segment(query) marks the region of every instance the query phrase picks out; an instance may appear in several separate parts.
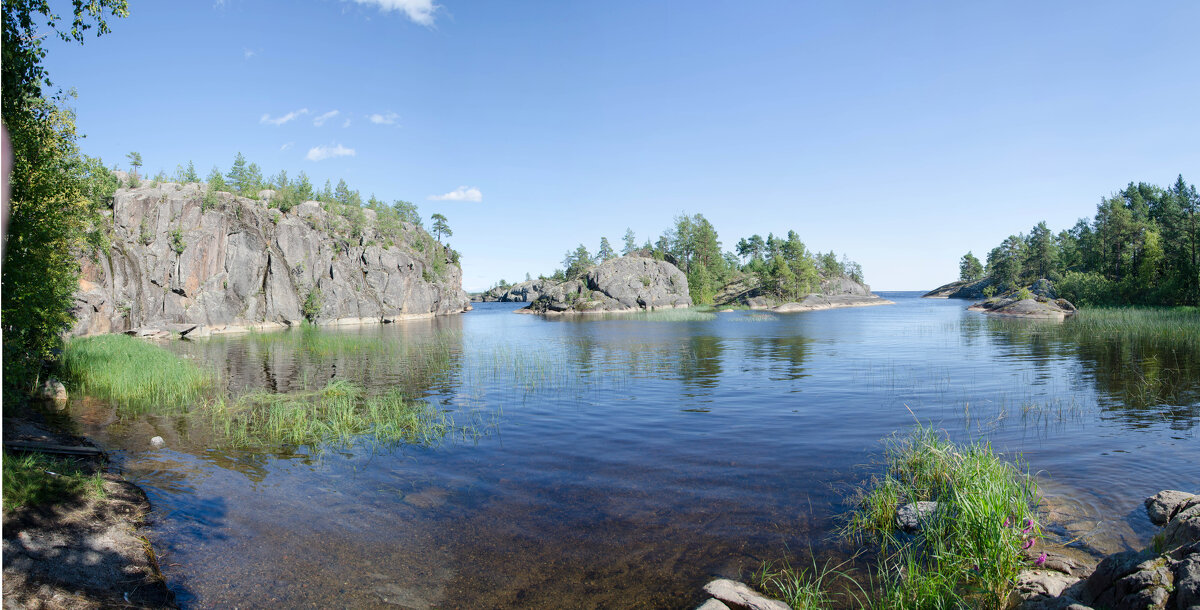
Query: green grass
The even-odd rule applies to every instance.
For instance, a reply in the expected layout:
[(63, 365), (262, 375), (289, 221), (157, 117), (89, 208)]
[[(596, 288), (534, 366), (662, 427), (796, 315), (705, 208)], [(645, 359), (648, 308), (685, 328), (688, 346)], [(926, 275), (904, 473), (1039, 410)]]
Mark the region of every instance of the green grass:
[[(1022, 552), (1022, 544), (1033, 544), (1040, 533), (1036, 519), (1038, 491), (1034, 478), (995, 454), (988, 443), (954, 444), (930, 428), (918, 427), (909, 435), (892, 439), (886, 450), (884, 474), (864, 490), (858, 509), (852, 513), (844, 534), (857, 543), (871, 542), (879, 544), (879, 563), (876, 572), (879, 578), (878, 605), (888, 608), (1005, 608), (1019, 572), (1030, 564)], [(898, 532), (894, 522), (895, 510), (906, 503), (926, 500), (937, 501), (940, 507), (914, 538)]]
[(123, 335), (106, 335), (73, 339), (68, 341), (62, 353), (61, 366), (65, 382), (74, 391), (111, 401), (126, 410), (137, 412), (150, 411), (159, 412), (185, 408), (195, 402), (213, 385), (214, 375), (207, 371), (163, 348), (139, 339)]
[[(778, 564), (770, 561), (764, 562), (756, 572), (751, 575), (751, 582), (761, 590), (783, 601), (795, 610), (822, 609), (836, 606), (848, 606), (852, 604), (861, 607), (866, 605), (867, 591), (852, 578), (852, 569), (846, 567), (852, 562), (853, 557), (835, 566), (830, 559), (820, 566), (812, 556), (810, 566), (796, 567), (786, 560)], [(831, 590), (840, 583), (842, 591), (835, 593)]]
[(691, 308), (663, 308), (646, 311), (616, 314), (612, 314), (613, 319), (633, 320), (655, 322), (702, 322), (711, 321), (717, 319), (717, 314), (713, 312), (711, 307), (702, 306)]
[(1132, 307), (1109, 307), (1083, 308), (1064, 323), (1063, 328), (1067, 333), (1091, 336), (1118, 336), (1141, 340), (1163, 341), (1178, 345), (1185, 344), (1194, 349), (1200, 349), (1200, 307), (1177, 307), (1165, 308)]
[(91, 497), (104, 497), (103, 479), (99, 473), (92, 473), (81, 463), (71, 460), (51, 458), (37, 453), (18, 454), (5, 451), (3, 455), (3, 510), (8, 511), (25, 506), (35, 506), (61, 502), (73, 499)]
[(286, 394), (256, 392), (236, 398), (223, 398), (199, 408), (195, 416), (207, 419), (215, 431), (233, 446), (256, 447), (285, 445), (308, 446), (318, 450), (328, 446), (343, 446), (366, 439), (385, 445), (404, 443), (417, 444), (434, 444), (454, 429), (454, 421), (425, 402), (406, 399), (396, 388), (380, 396), (371, 396), (359, 385), (336, 379), (320, 390)]

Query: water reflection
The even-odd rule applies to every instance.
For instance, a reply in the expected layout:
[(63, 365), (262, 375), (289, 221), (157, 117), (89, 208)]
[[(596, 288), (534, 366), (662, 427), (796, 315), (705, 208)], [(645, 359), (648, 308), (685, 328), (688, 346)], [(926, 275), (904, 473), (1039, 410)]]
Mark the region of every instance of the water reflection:
[[(1070, 320), (1063, 323), (988, 318), (982, 321), (991, 337), (999, 342), (1006, 353), (1027, 360), (1041, 379), (1047, 378), (1054, 362), (1069, 361), (1077, 366), (1076, 378), (1082, 383), (1093, 386), (1103, 417), (1137, 429), (1166, 422), (1174, 430), (1190, 430), (1200, 419), (1200, 350), (1189, 341), (1159, 334), (1141, 334), (1134, 332), (1100, 334), (1085, 332), (1073, 327)], [(972, 324), (963, 324), (964, 335), (973, 333)]]

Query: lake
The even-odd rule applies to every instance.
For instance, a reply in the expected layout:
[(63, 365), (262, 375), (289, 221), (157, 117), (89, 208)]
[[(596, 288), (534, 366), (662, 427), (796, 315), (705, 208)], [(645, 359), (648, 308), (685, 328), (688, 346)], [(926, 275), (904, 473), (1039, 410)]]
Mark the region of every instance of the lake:
[[(208, 424), (179, 414), (137, 415), (91, 400), (75, 401), (70, 410), (82, 431), (114, 454), (126, 477), (146, 490), (154, 507), (148, 532), (170, 585), (186, 607), (511, 607), (534, 608), (693, 607), (704, 599), (700, 587), (714, 576), (744, 578), (765, 560), (845, 558), (855, 551), (834, 536), (855, 489), (880, 472), (881, 440), (923, 421), (959, 440), (989, 439), (996, 451), (1027, 461), (1055, 513), (1047, 526), (1053, 535), (1098, 554), (1142, 546), (1155, 531), (1141, 510), (1142, 499), (1160, 490), (1200, 487), (1200, 355), (1192, 344), (1150, 346), (1118, 337), (1080, 337), (1053, 323), (988, 318), (956, 300), (919, 299), (919, 293), (880, 293), (895, 305), (786, 314), (745, 311), (673, 316), (544, 318), (511, 313), (521, 304), (482, 303), (463, 315), (389, 325), (177, 341), (168, 348), (217, 371), (224, 390), (293, 392), (345, 378), (378, 393), (397, 388), (433, 403), (456, 423), (447, 437), (421, 445), (363, 441), (322, 447), (245, 448), (229, 444)], [(151, 448), (153, 436), (163, 436), (166, 448)]]

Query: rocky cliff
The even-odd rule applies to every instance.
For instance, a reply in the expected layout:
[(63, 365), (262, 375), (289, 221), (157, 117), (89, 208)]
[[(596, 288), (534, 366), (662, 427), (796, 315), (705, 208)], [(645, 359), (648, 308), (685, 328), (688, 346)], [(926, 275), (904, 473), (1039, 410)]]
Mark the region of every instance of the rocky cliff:
[(664, 261), (630, 255), (606, 261), (591, 268), (580, 278), (560, 283), (546, 282), (537, 288), (541, 291), (529, 307), (518, 311), (528, 313), (595, 313), (633, 311), (660, 308), (688, 307), (692, 305), (686, 277), (676, 266)]
[(74, 335), (154, 329), (197, 335), (295, 324), (306, 318), (321, 324), (388, 322), (407, 317), (458, 313), (470, 308), (454, 252), (433, 240), (423, 229), (389, 217), (386, 223), (373, 210), (356, 208), (343, 214), (326, 211), (319, 202), (304, 202), (286, 213), (269, 206), (271, 191), (260, 192), (260, 199), (239, 198), (227, 193), (206, 193), (202, 184), (164, 184), (117, 190), (110, 218), (109, 247), (82, 254)]

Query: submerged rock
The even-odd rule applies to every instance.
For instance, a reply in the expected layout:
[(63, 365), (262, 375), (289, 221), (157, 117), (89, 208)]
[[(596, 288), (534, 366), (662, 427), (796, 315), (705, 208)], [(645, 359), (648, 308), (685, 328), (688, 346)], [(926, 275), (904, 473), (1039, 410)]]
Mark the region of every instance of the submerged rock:
[(730, 610), (729, 606), (714, 598), (710, 598), (695, 609), (698, 610)]

